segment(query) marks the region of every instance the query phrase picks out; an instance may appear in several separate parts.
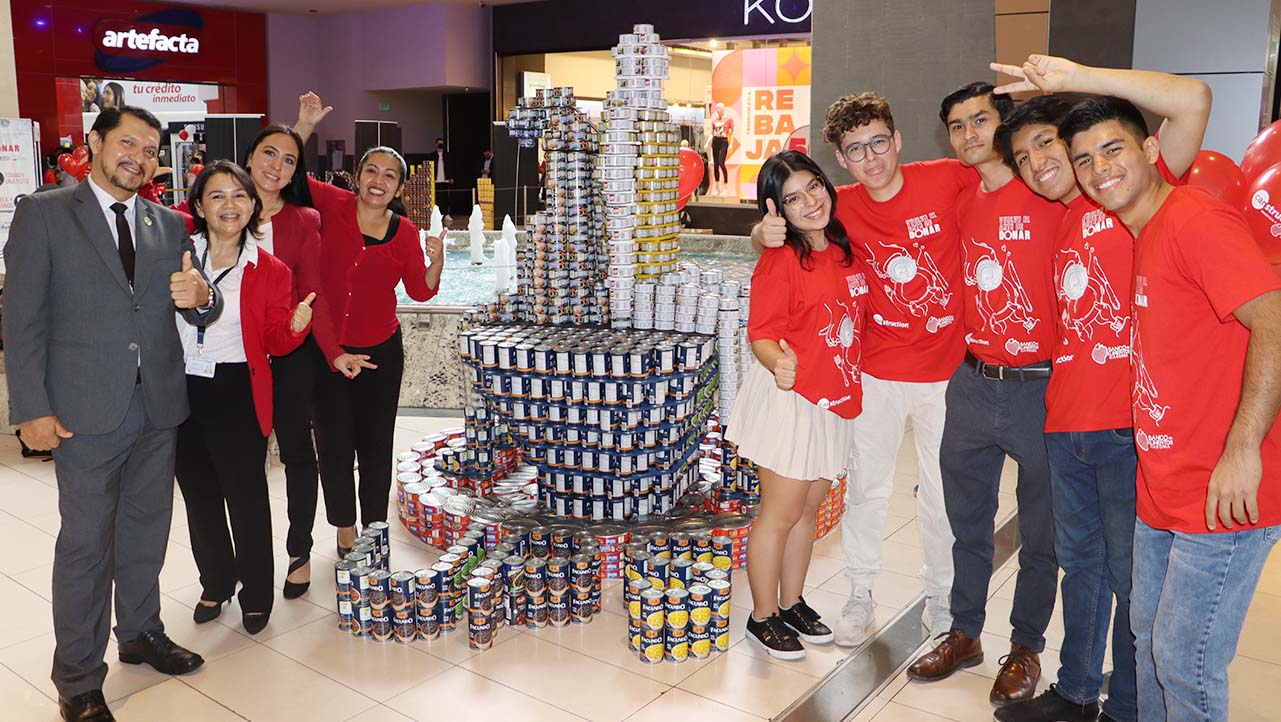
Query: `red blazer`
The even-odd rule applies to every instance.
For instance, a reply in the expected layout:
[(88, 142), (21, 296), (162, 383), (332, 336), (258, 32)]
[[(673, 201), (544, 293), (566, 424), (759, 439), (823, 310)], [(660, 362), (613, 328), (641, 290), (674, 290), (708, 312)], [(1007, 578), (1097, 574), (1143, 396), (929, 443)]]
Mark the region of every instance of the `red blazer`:
[(269, 356), (284, 356), (296, 350), (308, 334), (308, 328), (297, 334), (290, 327), (295, 304), (292, 299), (293, 280), (290, 270), (282, 261), (260, 248), (257, 265), (251, 263), (246, 266), (240, 295), (242, 334), (249, 371), (256, 415), (264, 438), (271, 433), (273, 416), (273, 385)]

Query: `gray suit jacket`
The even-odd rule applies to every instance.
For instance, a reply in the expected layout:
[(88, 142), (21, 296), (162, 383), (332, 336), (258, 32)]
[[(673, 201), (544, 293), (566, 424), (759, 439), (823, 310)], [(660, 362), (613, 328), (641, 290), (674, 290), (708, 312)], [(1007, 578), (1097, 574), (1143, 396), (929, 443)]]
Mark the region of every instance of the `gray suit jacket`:
[[(125, 417), (140, 369), (149, 422), (158, 429), (179, 425), (189, 415), (183, 353), (174, 322), (174, 309), (169, 286), (170, 275), (180, 270), (183, 251), (193, 251), (193, 262), (199, 263), (180, 216), (140, 197), (136, 202), (135, 283), (131, 289), (106, 219), (87, 181), (78, 186), (27, 196), (17, 206), (4, 254), (6, 265), (3, 324), (6, 374), (10, 393), (10, 420), (15, 424), (53, 414), (72, 433), (100, 434), (115, 430)], [(221, 296), (217, 294), (213, 310), (206, 314), (205, 321), (213, 321), (221, 310)], [(201, 315), (193, 310), (182, 313), (192, 323), (201, 321)]]

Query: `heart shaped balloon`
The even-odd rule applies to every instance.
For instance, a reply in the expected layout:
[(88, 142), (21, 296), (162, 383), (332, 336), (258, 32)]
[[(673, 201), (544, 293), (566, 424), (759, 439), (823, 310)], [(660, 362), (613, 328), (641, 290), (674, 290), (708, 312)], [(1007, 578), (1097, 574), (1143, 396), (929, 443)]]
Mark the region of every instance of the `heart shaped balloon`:
[(86, 145), (77, 146), (70, 155), (78, 162), (89, 160), (89, 151)]
[(678, 196), (677, 205), (678, 209), (683, 208), (701, 184), (704, 176), (705, 170), (703, 161), (699, 154), (691, 148), (681, 148), (678, 182)]

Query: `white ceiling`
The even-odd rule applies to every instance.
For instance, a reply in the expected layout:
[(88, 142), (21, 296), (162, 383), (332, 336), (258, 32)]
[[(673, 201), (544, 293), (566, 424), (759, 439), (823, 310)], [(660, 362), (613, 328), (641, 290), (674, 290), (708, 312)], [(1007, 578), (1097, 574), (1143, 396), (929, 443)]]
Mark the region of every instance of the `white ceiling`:
[[(433, 3), (420, 0), (362, 0), (355, 4), (350, 0), (178, 0), (178, 4), (269, 13), (318, 14), (340, 13), (391, 7)], [(536, 1), (531, 0), (449, 0), (434, 0), (434, 2), (479, 5), (502, 5)]]

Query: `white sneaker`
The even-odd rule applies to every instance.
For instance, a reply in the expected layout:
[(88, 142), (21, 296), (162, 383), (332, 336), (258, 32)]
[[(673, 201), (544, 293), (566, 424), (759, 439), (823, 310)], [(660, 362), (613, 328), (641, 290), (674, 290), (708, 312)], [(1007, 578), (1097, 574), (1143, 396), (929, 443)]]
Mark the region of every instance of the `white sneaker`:
[(952, 627), (953, 620), (950, 611), (950, 601), (947, 595), (926, 596), (924, 609), (922, 615), (922, 624), (928, 631), (931, 638), (947, 633)]
[(843, 608), (834, 628), (834, 640), (836, 645), (844, 647), (855, 647), (864, 643), (875, 618), (875, 603), (868, 588), (855, 587)]

